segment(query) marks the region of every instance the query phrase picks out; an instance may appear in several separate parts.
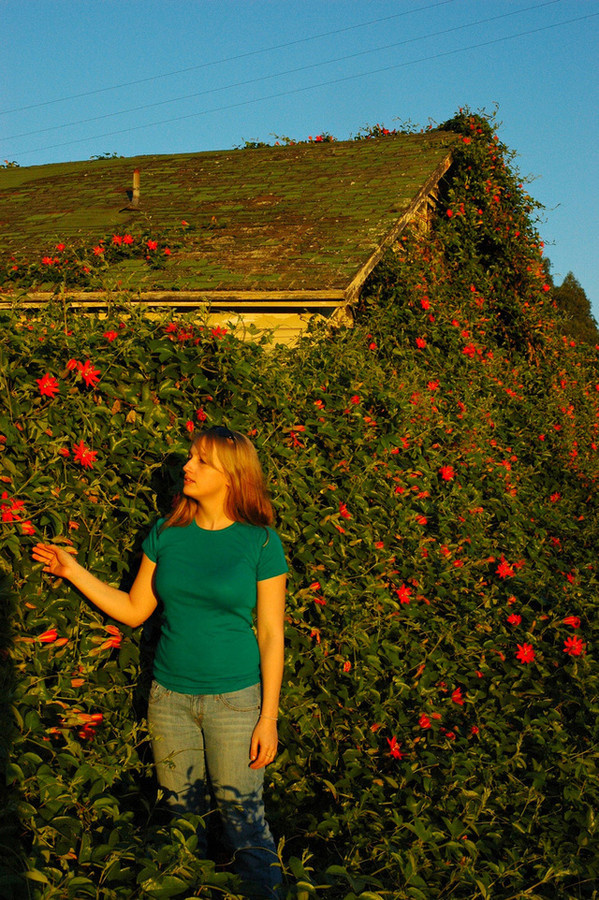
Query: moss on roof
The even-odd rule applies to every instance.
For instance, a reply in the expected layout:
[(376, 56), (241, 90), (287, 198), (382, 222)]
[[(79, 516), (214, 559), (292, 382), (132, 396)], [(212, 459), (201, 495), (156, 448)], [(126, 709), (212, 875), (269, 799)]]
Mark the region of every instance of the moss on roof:
[[(56, 241), (76, 241), (91, 247), (101, 238), (110, 240), (113, 233), (155, 236), (174, 248), (163, 269), (151, 269), (140, 260), (124, 260), (110, 267), (105, 281), (138, 290), (243, 291), (272, 292), (307, 290), (345, 291), (425, 187), (435, 181), (449, 157), (456, 135), (440, 132), (397, 135), (377, 139), (176, 155), (97, 160), (0, 170), (0, 228), (3, 262), (11, 254), (22, 262), (39, 261), (44, 254), (53, 253)], [(138, 210), (131, 209), (127, 196), (135, 167), (141, 171), (141, 200)]]

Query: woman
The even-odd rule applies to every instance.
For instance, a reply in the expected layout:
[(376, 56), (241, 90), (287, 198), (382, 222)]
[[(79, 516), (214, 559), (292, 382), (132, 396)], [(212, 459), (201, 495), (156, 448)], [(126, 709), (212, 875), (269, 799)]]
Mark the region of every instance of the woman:
[[(274, 760), (277, 748), (277, 715), (283, 668), (284, 598), (287, 567), (280, 540), (270, 526), (272, 514), (256, 452), (249, 439), (224, 427), (213, 427), (195, 436), (184, 469), (183, 496), (168, 517), (157, 522), (143, 544), (143, 558), (135, 582), (128, 593), (104, 584), (76, 562), (72, 555), (56, 545), (36, 544), (32, 557), (44, 564), (43, 571), (67, 579), (108, 616), (135, 627), (150, 617), (160, 599), (163, 605), (163, 621), (155, 659), (148, 718), (158, 779), (174, 812), (208, 812), (210, 792), (215, 799), (226, 835), (234, 851), (234, 867), (239, 874), (256, 885), (259, 897), (272, 897), (280, 876), (275, 846), (264, 816), (262, 793), (264, 767)], [(206, 856), (205, 836), (202, 830), (200, 851)], [(256, 634), (251, 626), (256, 608)]]

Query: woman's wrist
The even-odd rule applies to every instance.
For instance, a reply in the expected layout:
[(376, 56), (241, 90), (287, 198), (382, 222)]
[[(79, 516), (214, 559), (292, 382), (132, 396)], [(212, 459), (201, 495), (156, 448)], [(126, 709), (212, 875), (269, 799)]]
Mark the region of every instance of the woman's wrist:
[(272, 721), (278, 721), (278, 716), (270, 716), (260, 713), (260, 718), (266, 719)]

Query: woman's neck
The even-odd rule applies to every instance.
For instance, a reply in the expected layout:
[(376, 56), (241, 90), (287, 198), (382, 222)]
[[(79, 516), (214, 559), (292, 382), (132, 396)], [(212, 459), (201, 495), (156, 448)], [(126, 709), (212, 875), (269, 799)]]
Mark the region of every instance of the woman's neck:
[(198, 504), (196, 513), (194, 518), (197, 525), (204, 530), (220, 530), (234, 523), (226, 514), (223, 507), (219, 506), (213, 508)]

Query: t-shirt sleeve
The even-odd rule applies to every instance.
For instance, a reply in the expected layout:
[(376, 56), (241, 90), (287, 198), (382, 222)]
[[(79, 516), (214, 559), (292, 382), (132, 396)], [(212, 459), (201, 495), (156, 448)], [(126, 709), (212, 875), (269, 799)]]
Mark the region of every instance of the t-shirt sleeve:
[(158, 547), (160, 528), (164, 521), (164, 519), (159, 519), (155, 524), (150, 532), (143, 542), (142, 547), (144, 553), (153, 563), (157, 562), (158, 554)]
[(265, 536), (264, 542), (261, 548), (257, 569), (257, 581), (261, 581), (288, 572), (288, 567), (281, 541), (277, 533), (272, 528), (267, 528), (268, 537)]

